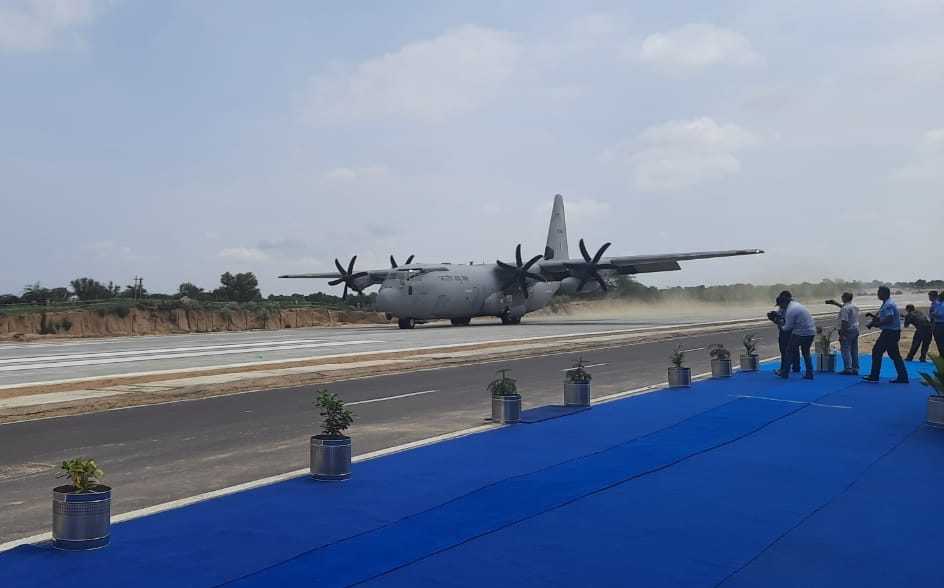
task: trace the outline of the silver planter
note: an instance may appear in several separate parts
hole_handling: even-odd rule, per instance
[[[717,358],[710,361],[712,378],[727,378],[732,376],[732,361],[729,359],[717,359]]]
[[[492,404],[492,421],[505,424],[512,423],[516,423],[520,421],[521,407],[521,396],[517,394],[513,395],[501,396],[492,396],[491,402]]]
[[[944,427],[944,396],[935,394],[928,397],[927,412],[927,422],[932,425],[939,427]]]
[[[757,354],[753,354],[747,355],[740,355],[740,368],[742,372],[751,372],[758,371],[759,367],[759,358]]]
[[[348,479],[351,474],[351,459],[352,449],[350,437],[334,437],[323,435],[311,436],[310,453],[310,473],[314,479],[322,481],[340,481]]]
[[[816,358],[816,372],[834,372],[836,368],[836,353],[829,353],[827,354],[818,354]]]
[[[564,406],[590,406],[591,402],[591,382],[585,382],[579,383],[568,382],[564,383],[563,402]]]
[[[668,368],[667,373],[668,385],[671,387],[689,387],[691,384],[691,368],[687,367],[673,367]]]
[[[56,548],[67,550],[85,550],[101,548],[110,542],[111,488],[104,485],[95,486],[91,492],[76,492],[73,485],[58,486],[53,491],[53,506],[52,529],[53,543]]]

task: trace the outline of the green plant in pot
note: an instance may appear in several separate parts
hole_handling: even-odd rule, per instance
[[[512,423],[520,421],[521,403],[521,397],[518,392],[516,380],[508,376],[510,369],[501,369],[496,372],[497,377],[486,386],[491,397],[492,417],[493,422]]]
[[[341,481],[349,478],[351,474],[351,458],[352,448],[351,439],[344,433],[354,422],[354,415],[344,404],[343,400],[335,394],[322,390],[316,393],[315,406],[322,419],[322,433],[311,437],[310,452],[310,470],[313,478],[323,481]]]
[[[825,329],[817,326],[815,346],[817,355],[817,372],[831,372],[835,371],[836,359],[836,355],[831,349],[831,345],[835,331],[834,328]]]
[[[757,344],[759,340],[757,334],[750,333],[743,336],[742,343],[745,352],[740,356],[740,366],[742,371],[748,372],[757,371],[759,368],[759,360],[757,352]]]
[[[928,397],[927,420],[928,423],[938,427],[944,427],[944,357],[937,356],[931,358],[935,368],[933,372],[929,373],[924,372],[920,373],[923,385],[930,387],[933,393]]]
[[[687,387],[691,385],[691,368],[684,366],[686,352],[683,349],[681,345],[677,345],[669,356],[670,361],[672,365],[668,368],[667,375],[668,383],[670,387]]]
[[[589,406],[591,398],[591,384],[592,376],[587,370],[583,358],[579,358],[570,369],[565,371],[564,398],[564,406]]]
[[[60,467],[62,471],[57,477],[68,479],[70,483],[53,489],[53,527],[52,531],[54,546],[61,549],[74,550],[84,550],[100,548],[108,544],[110,539],[111,488],[101,482],[105,474],[93,459],[81,457],[63,461]]]
[[[708,346],[711,366],[712,378],[725,378],[733,375],[730,356],[730,352],[722,343],[716,343]]]

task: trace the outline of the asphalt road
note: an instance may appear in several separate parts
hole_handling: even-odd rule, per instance
[[[70,379],[171,370],[242,365],[261,362],[402,349],[607,331],[642,329],[658,326],[698,323],[721,320],[763,317],[767,309],[762,306],[744,306],[725,308],[699,306],[653,307],[638,305],[618,309],[614,318],[528,315],[520,326],[503,326],[495,319],[475,319],[470,327],[454,327],[444,322],[429,323],[412,330],[399,330],[396,326],[386,325],[333,328],[314,328],[176,335],[45,341],[29,343],[0,343],[0,387],[27,383],[38,384]]]
[[[114,514],[124,512],[307,467],[308,436],[317,432],[318,416],[313,407],[313,388],[291,388],[124,409],[100,413],[0,425],[0,542],[49,530],[50,489],[56,485],[56,466],[62,459],[81,455],[95,458],[106,471],[106,481],[115,488]],[[525,408],[561,402],[562,371],[577,359],[577,354],[563,354],[336,382],[329,386],[349,404],[358,418],[351,431],[356,455],[482,424],[489,410],[489,399],[484,388],[499,367],[511,367],[523,393]],[[737,356],[744,333],[757,331],[762,337],[759,349],[762,358],[777,355],[775,329],[771,326],[722,334],[681,337],[677,340],[620,346],[583,353],[593,375],[593,395],[597,397],[664,382],[669,352],[679,343],[692,350],[687,359],[695,374],[709,370],[709,357],[704,349],[709,343],[724,342]],[[696,387],[678,394],[698,393]]]

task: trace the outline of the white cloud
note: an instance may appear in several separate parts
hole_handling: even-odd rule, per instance
[[[304,111],[304,119],[316,126],[376,120],[392,116],[433,123],[473,111],[494,98],[514,72],[520,51],[512,36],[506,32],[473,26],[463,26],[431,39],[406,44],[397,51],[365,61],[351,68],[341,68],[331,73],[317,76],[312,80]]]
[[[717,65],[727,65],[744,66],[763,63],[762,57],[754,51],[749,40],[741,33],[708,24],[688,24],[671,31],[649,35],[643,41],[638,54],[639,59],[644,62],[671,70],[697,69]]]
[[[269,260],[269,255],[264,251],[258,248],[248,247],[235,247],[222,249],[218,254],[219,257],[238,262],[257,262]]]
[[[568,221],[578,220],[576,221],[599,219],[609,213],[610,209],[610,203],[590,198],[567,200],[565,213]],[[546,216],[546,204],[544,210]]]
[[[380,165],[371,165],[373,166],[353,167],[339,167],[328,171],[323,174],[323,179],[330,182],[351,182],[359,180],[383,178],[388,175],[389,170],[386,166]]]
[[[737,153],[756,144],[759,140],[753,133],[735,124],[719,124],[709,117],[703,117],[698,119],[668,122],[648,128],[627,145],[607,154],[608,160],[628,163],[632,169],[635,186],[643,191],[664,191],[684,189],[700,183],[716,180],[739,173],[741,166]]]
[[[71,34],[73,40],[80,41],[75,30],[90,24],[106,3],[100,0],[14,0],[0,7],[0,50],[15,51],[41,51],[59,46],[68,40]]]
[[[917,147],[915,155],[912,161],[900,167],[892,172],[892,179],[908,181],[944,181],[944,128],[927,130],[924,134],[921,142]]]

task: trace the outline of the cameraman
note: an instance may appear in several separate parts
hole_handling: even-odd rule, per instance
[[[894,363],[897,373],[897,378],[890,383],[908,384],[909,380],[908,374],[901,356],[899,348],[899,342],[901,334],[901,321],[900,312],[896,303],[890,298],[890,289],[886,286],[880,286],[877,292],[877,296],[883,303],[877,316],[871,315],[872,319],[866,327],[870,329],[876,327],[881,328],[881,333],[872,350],[872,362],[870,375],[863,379],[869,382],[878,382],[883,355],[887,353]]]
[[[842,375],[859,375],[858,341],[859,337],[860,313],[859,308],[852,303],[853,296],[852,292],[843,292],[841,304],[831,299],[824,303],[839,307],[839,337],[841,352],[843,359],[843,366]]]
[[[944,357],[944,301],[937,291],[929,291],[928,296],[930,303],[929,317],[931,322],[933,335],[937,348],[939,357]]]
[[[926,362],[932,336],[931,324],[928,318],[911,303],[906,306],[906,313],[904,321],[904,328],[911,326],[915,326],[915,331],[910,349],[906,357],[906,361],[913,361],[920,347],[920,362]]]
[[[799,355],[802,352],[806,370],[803,378],[810,380],[814,379],[812,359],[810,351],[816,332],[815,322],[812,316],[805,306],[792,299],[790,291],[783,291],[779,297],[785,303],[784,310],[784,320],[783,329],[791,334],[786,346],[790,363],[798,361]],[[789,374],[786,370],[786,365],[782,363],[779,377],[788,378]]]
[[[781,357],[781,368],[773,372],[779,376],[783,370],[789,369],[786,366],[789,360],[793,373],[799,373],[800,369],[800,360],[799,355],[792,356],[788,355],[788,344],[790,337],[790,332],[783,330],[785,309],[789,301],[782,298],[782,296],[778,296],[776,300],[777,309],[767,313],[767,318],[777,326],[778,330],[778,345]]]

